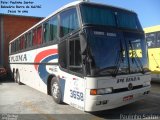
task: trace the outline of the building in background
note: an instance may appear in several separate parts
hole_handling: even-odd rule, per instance
[[[8,67],[8,50],[9,42],[16,37],[22,33],[26,30],[31,27],[38,22],[44,18],[37,17],[23,16],[11,15],[5,14],[1,14],[0,12],[0,66]]]

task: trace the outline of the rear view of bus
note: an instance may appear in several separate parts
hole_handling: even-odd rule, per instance
[[[81,46],[82,58],[86,75],[86,90],[85,107],[85,111],[95,111],[109,109],[121,106],[126,104],[131,103],[142,98],[149,93],[150,86],[150,75],[148,67],[147,54],[147,50],[143,31],[138,19],[137,15],[133,12],[122,9],[106,6],[94,4],[80,3],[80,8],[82,23],[82,29],[80,37],[81,39]]]

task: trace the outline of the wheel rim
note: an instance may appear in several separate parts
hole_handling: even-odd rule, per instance
[[[52,86],[52,93],[53,97],[57,99],[59,96],[59,92],[60,94],[58,83],[54,82]]]

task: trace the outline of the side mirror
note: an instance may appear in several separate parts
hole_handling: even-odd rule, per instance
[[[86,55],[87,44],[86,37],[83,31],[81,31],[80,34],[80,41],[81,49],[81,53],[82,55]]]

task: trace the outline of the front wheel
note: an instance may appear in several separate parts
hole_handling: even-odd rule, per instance
[[[59,83],[57,79],[56,78],[52,78],[51,83],[51,94],[55,102],[59,104],[62,103],[62,96]]]

